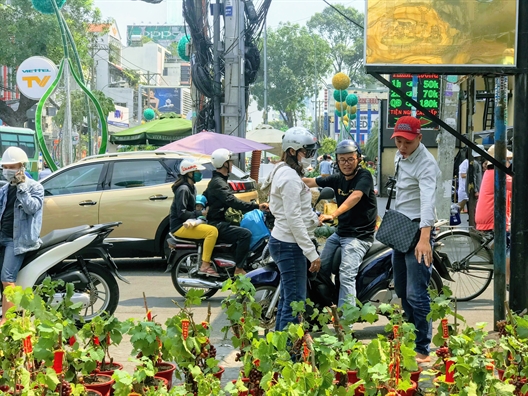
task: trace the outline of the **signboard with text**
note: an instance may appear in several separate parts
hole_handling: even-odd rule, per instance
[[[132,27],[130,24],[127,28],[127,45],[131,45],[131,37],[135,35],[148,37],[149,38],[156,43],[166,48],[168,47],[173,43],[178,43],[181,38],[185,35],[185,27],[178,25],[133,25]]]
[[[428,110],[434,115],[438,116],[441,96],[440,83],[440,78],[438,74],[419,74],[418,78],[416,99],[420,105]],[[387,118],[387,128],[393,128],[400,117],[412,115],[412,106],[405,98],[401,98],[396,92],[391,91],[389,96]],[[407,97],[412,98],[413,94],[413,76],[410,74],[391,74],[390,79],[391,83],[396,87],[404,91]],[[434,129],[438,126],[428,119],[424,117],[424,113],[418,109],[415,116],[420,119],[422,123],[422,129]]]

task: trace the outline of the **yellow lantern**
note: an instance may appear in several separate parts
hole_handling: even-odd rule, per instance
[[[357,106],[348,106],[347,108],[347,112],[350,114],[355,114],[357,111]]]
[[[336,102],[335,105],[336,110],[340,111],[345,111],[347,107],[346,102]]]
[[[347,116],[346,114],[343,118],[343,122],[348,122],[349,120],[348,114]]]
[[[332,84],[335,89],[340,90],[345,90],[349,87],[350,83],[350,78],[345,74],[346,73],[340,72],[333,76],[332,80]]]

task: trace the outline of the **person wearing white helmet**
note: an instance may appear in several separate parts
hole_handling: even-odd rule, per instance
[[[280,298],[278,308],[276,322],[276,330],[281,331],[287,327],[289,323],[298,323],[298,318],[293,316],[291,302],[306,301],[308,275],[307,270],[307,259],[310,264],[309,271],[313,273],[319,271],[321,262],[319,255],[313,242],[315,228],[319,225],[318,217],[312,209],[312,192],[301,179],[306,171],[310,166],[319,146],[317,138],[305,128],[299,127],[293,127],[286,131],[282,143],[283,153],[281,159],[263,185],[263,189],[270,188],[270,202],[269,207],[275,218],[274,226],[269,243],[270,254],[278,266],[281,274]]]
[[[217,240],[218,234],[217,229],[213,226],[203,223],[187,227],[183,224],[189,224],[188,220],[197,219],[207,214],[206,211],[196,210],[196,192],[195,183],[199,182],[202,178],[201,170],[205,170],[205,167],[191,159],[183,159],[179,166],[179,177],[174,183],[172,187],[174,195],[173,201],[170,210],[170,231],[174,236],[189,239],[204,239],[202,258],[202,263],[200,268],[198,274],[213,277],[219,277],[219,275],[212,265],[211,262],[212,253]]]
[[[363,258],[373,243],[377,214],[377,201],[374,190],[373,180],[370,172],[361,167],[360,163],[362,158],[360,149],[354,140],[342,140],[336,147],[336,160],[339,171],[328,177],[308,178],[302,179],[310,187],[330,187],[335,191],[338,208],[332,215],[324,214],[319,217],[321,221],[332,221],[337,218],[338,222],[337,232],[328,238],[321,254],[321,275],[331,279],[333,258],[338,247],[342,247],[342,259],[339,271],[340,284],[338,305],[341,306],[346,302],[355,306],[356,292],[356,277]]]
[[[9,286],[15,286],[18,273],[23,262],[26,252],[38,249],[42,243],[39,237],[42,224],[42,213],[44,193],[42,185],[36,181],[26,177],[25,172],[25,164],[29,161],[26,153],[18,147],[9,147],[2,155],[1,162],[3,178],[8,182],[0,190],[0,253],[1,279],[4,290]],[[7,301],[3,295],[2,302],[2,317],[0,325],[6,322],[6,311],[14,305]]]
[[[216,169],[213,173],[212,177],[204,194],[207,199],[209,207],[207,217],[209,223],[217,227],[219,234],[218,241],[234,245],[236,267],[235,271],[235,275],[244,275],[246,272],[244,268],[249,251],[252,233],[245,228],[232,225],[225,219],[225,213],[228,208],[239,210],[245,213],[257,209],[265,211],[268,209],[268,205],[264,203],[260,205],[254,202],[246,202],[241,200],[236,197],[228,183],[228,178],[233,166],[232,154],[229,150],[221,148],[214,151],[211,157],[211,162]]]

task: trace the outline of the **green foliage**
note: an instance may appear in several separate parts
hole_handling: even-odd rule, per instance
[[[285,132],[287,131],[288,127],[287,123],[281,120],[271,120],[273,121],[269,121],[268,124],[269,125],[278,130]]]
[[[374,80],[365,73],[363,68],[364,50],[364,31],[341,15],[331,7],[326,7],[323,11],[312,16],[307,25],[309,29],[327,41],[331,49],[330,56],[334,73],[343,72],[351,78],[351,85],[362,86]],[[352,7],[346,7],[340,4],[335,4],[334,7],[354,21],[363,27],[364,21],[364,15],[359,11]]]
[[[5,5],[0,13],[0,41],[2,50],[0,52],[0,64],[16,68],[26,59],[32,56],[43,56],[47,57],[57,64],[64,57],[58,21],[55,15],[44,15],[34,9],[30,0],[12,0]],[[94,8],[92,0],[68,0],[62,11],[70,29],[76,44],[84,72],[91,70],[94,60],[90,53],[90,46],[93,39],[97,34],[88,32],[88,26],[93,23],[103,23],[100,11]],[[23,97],[20,101],[19,107],[15,112],[4,103],[0,101],[0,118],[12,126],[22,126],[27,119],[26,111],[37,102]],[[1,0],[0,3],[6,3],[6,0]]]
[[[379,122],[380,121],[376,120],[373,125],[369,134],[367,142],[364,147],[363,151],[366,156],[369,160],[374,160],[378,155],[379,132]]]
[[[149,145],[123,145],[125,146],[121,146],[118,150],[118,152],[122,152],[139,151],[153,151],[157,149],[158,148],[157,146]]]
[[[318,151],[319,155],[328,154],[333,155],[336,149],[337,145],[337,144],[336,140],[329,137],[325,137],[322,141],[321,143],[321,147]]]
[[[268,70],[268,102],[269,106],[279,112],[289,127],[296,125],[301,118],[305,109],[304,101],[306,97],[313,95],[315,87],[319,80],[329,73],[331,65],[331,58],[330,48],[327,42],[319,36],[311,34],[307,28],[296,24],[287,23],[281,25],[276,29],[269,29],[267,42]],[[252,89],[252,93],[258,104],[259,110],[263,108],[264,98],[263,68],[260,68],[258,78]]]
[[[146,357],[132,360],[136,363],[136,368],[132,375],[124,371],[118,370],[113,373],[112,377],[115,381],[114,390],[113,394],[116,396],[128,396],[131,392],[135,392],[145,396],[164,395],[169,395],[166,387],[156,383],[158,380],[153,378],[156,372],[156,369],[152,361]]]

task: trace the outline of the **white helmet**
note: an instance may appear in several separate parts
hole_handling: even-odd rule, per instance
[[[211,156],[211,161],[213,165],[216,169],[218,169],[222,168],[224,163],[227,161],[231,160],[232,153],[229,150],[221,148],[214,151]]]
[[[27,154],[21,148],[12,146],[6,149],[3,154],[1,160],[1,165],[10,165],[20,163],[24,164],[29,162]]]
[[[288,149],[292,148],[296,151],[302,148],[307,151],[306,158],[310,158],[314,156],[319,146],[317,138],[304,127],[294,127],[287,130],[283,138],[282,143],[282,149],[285,153]]]
[[[196,162],[192,159],[185,159],[180,162],[179,169],[180,175],[186,175],[186,174],[191,172],[205,170],[206,168],[202,165]]]

